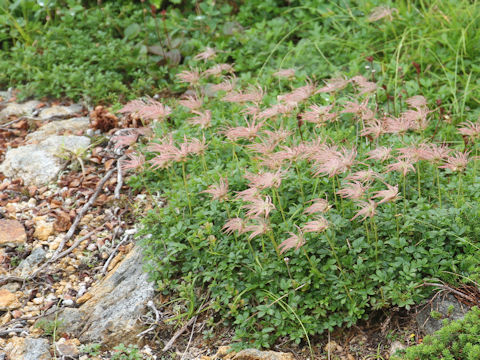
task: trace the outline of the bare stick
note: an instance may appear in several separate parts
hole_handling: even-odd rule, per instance
[[[437,283],[425,283],[422,285],[427,286],[433,286],[438,287],[447,291],[449,291],[472,302],[475,303],[479,303],[473,298],[465,294],[446,285]]]
[[[64,237],[61,243],[57,249],[52,257],[55,258],[63,249],[68,240],[72,237],[80,221],[83,217],[87,211],[93,204],[99,195],[104,185],[112,175],[116,169],[112,167],[112,169],[108,171],[99,183],[94,193],[90,198],[86,204],[82,207],[80,211],[77,215],[69,230]]]
[[[117,245],[114,249],[105,263],[102,269],[101,274],[104,275],[107,271],[108,267],[119,247],[127,241],[129,237],[128,233],[127,235],[124,236],[124,237]]]
[[[114,197],[115,199],[119,199],[120,197],[120,192],[123,185],[123,182],[122,163],[123,158],[119,158],[117,162],[117,182],[114,193]]]
[[[196,320],[197,320],[197,316],[195,316],[194,319],[195,319],[193,324],[192,325],[192,329],[189,340],[187,344],[186,348],[180,360],[183,360],[187,352],[192,340],[195,328]]]
[[[196,317],[197,316],[193,317],[181,328],[175,332],[175,333],[165,346],[162,351],[164,352],[169,350],[173,345],[177,338],[183,334],[188,328],[190,326],[195,322],[196,322]]]

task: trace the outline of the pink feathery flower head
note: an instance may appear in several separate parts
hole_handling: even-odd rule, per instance
[[[387,160],[391,157],[392,148],[383,146],[374,149],[367,153],[368,157],[367,160],[372,160],[370,159],[377,160],[383,162]]]
[[[398,13],[398,10],[395,8],[391,8],[387,6],[381,6],[375,7],[370,14],[368,18],[369,21],[372,22],[378,21],[385,18],[386,19],[390,21],[394,20],[393,19],[393,15],[395,12]]]
[[[420,145],[420,158],[429,162],[438,163],[444,159],[447,158],[452,149],[448,148],[445,144],[441,145],[430,143],[425,143]]]
[[[127,154],[127,159],[122,161],[121,164],[122,170],[126,171],[127,170],[132,170],[140,168],[144,165],[145,161],[145,158],[143,154],[129,153],[131,154]]]
[[[135,113],[145,106],[145,102],[141,100],[137,99],[129,102],[125,105],[119,110],[117,111],[120,113]]]
[[[289,113],[293,110],[295,109],[295,105],[291,104],[292,103],[289,103],[285,104],[277,104],[270,107],[258,113],[257,116],[260,119],[269,119],[274,117],[278,115],[288,114]]]
[[[278,170],[285,164],[283,164],[285,160],[283,156],[282,157],[282,152],[275,152],[277,153],[266,154],[266,156],[262,158],[258,159],[260,160],[259,166],[265,167],[271,170]]]
[[[272,131],[268,130],[264,130],[263,133],[265,136],[273,141],[277,142],[281,142],[285,140],[291,135],[293,134],[293,132],[282,128]]]
[[[200,79],[200,74],[198,70],[194,69],[189,71],[185,70],[177,74],[176,77],[181,81],[179,82],[187,83],[191,85],[197,85]]]
[[[361,76],[356,76],[351,79],[351,81],[355,83],[359,91],[359,95],[361,95],[375,92],[377,90],[377,86],[376,83],[367,80],[365,77]]]
[[[416,125],[411,119],[407,118],[399,117],[401,118],[396,118],[386,117],[384,120],[384,125],[385,133],[398,134],[403,134],[410,130],[412,130],[416,129]]]
[[[138,140],[139,134],[135,131],[128,131],[126,134],[113,136],[111,140],[115,144],[114,147],[116,149],[121,148],[125,146],[129,146],[133,144]]]
[[[469,152],[465,152],[455,151],[453,155],[447,157],[445,161],[445,165],[439,166],[439,168],[449,169],[454,172],[463,172],[466,168],[468,164],[469,160]]]
[[[234,73],[234,69],[232,65],[228,64],[218,64],[206,70],[201,74],[204,76],[214,76],[216,77],[221,76],[222,72]]]
[[[362,216],[363,218],[360,220],[364,221],[367,217],[372,218],[376,213],[376,208],[377,204],[372,200],[367,201],[369,202],[362,201],[358,202],[358,204],[361,208],[357,213],[350,221],[352,221],[358,217]]]
[[[470,121],[467,121],[460,124],[462,127],[458,129],[458,131],[461,135],[473,138],[479,138],[480,136],[480,123],[474,123]]]
[[[226,200],[228,195],[228,179],[220,178],[220,180],[218,184],[213,184],[209,186],[207,190],[202,191],[202,193],[207,193],[211,195],[213,200],[217,200],[222,201]]]
[[[192,118],[188,120],[190,123],[195,125],[199,125],[202,130],[211,126],[211,122],[212,114],[210,110],[205,110],[204,112],[200,112],[194,110],[191,112],[199,116],[197,116]]]
[[[274,77],[280,78],[293,79],[295,76],[295,69],[290,68],[288,69],[281,69],[274,73],[273,74]]]
[[[361,170],[353,173],[345,178],[347,179],[345,180],[350,180],[359,181],[363,183],[370,183],[377,179],[381,178],[380,174],[379,174],[370,168],[366,170]]]
[[[228,220],[224,225],[222,228],[222,231],[228,234],[231,234],[236,231],[239,235],[245,232],[246,230],[246,225],[244,220],[240,218],[236,217],[238,218],[233,218]]]
[[[401,159],[405,159],[409,162],[413,164],[421,160],[422,154],[423,153],[421,145],[419,146],[414,145],[410,145],[408,146],[396,149],[397,153],[399,154],[398,158]]]
[[[319,233],[323,232],[329,228],[329,224],[327,220],[322,216],[319,215],[315,217],[315,220],[306,223],[302,228],[303,232],[315,232]]]
[[[203,99],[199,98],[198,98],[195,96],[186,96],[186,97],[180,100],[179,99],[179,104],[191,110],[196,110],[200,108],[203,104]]]
[[[284,172],[280,170],[274,173],[268,172],[258,174],[246,173],[245,178],[250,181],[250,187],[254,187],[260,189],[274,188],[278,188],[281,184],[282,178]]]
[[[204,51],[198,54],[193,58],[196,60],[202,60],[206,61],[215,57],[216,55],[216,54],[215,50],[209,47],[206,47]]]
[[[343,173],[350,169],[354,164],[357,153],[356,149],[347,150],[346,148],[342,148],[341,151],[325,150],[313,156],[315,163],[316,170],[314,176],[324,175],[328,175],[330,177]]]
[[[398,188],[398,184],[394,186],[388,185],[390,184],[384,184],[386,185],[388,189],[387,190],[383,190],[376,192],[372,199],[375,198],[382,198],[382,200],[377,204],[380,204],[388,202],[393,202],[397,200],[398,198],[399,189]]]
[[[377,119],[372,119],[366,123],[364,128],[360,133],[361,136],[370,136],[374,138],[372,139],[376,139],[378,138],[385,133],[385,128],[384,123]]]
[[[257,222],[249,225],[245,227],[245,231],[243,232],[250,232],[252,233],[248,236],[250,240],[260,235],[266,234],[266,233],[270,231],[270,227],[266,221],[262,219],[256,219]]]
[[[258,189],[256,188],[250,187],[252,188],[247,188],[247,189],[236,193],[238,194],[234,197],[237,199],[241,199],[241,200],[250,202],[258,198],[259,194],[260,194]]]
[[[245,119],[247,126],[245,127],[239,126],[241,127],[231,127],[221,132],[230,140],[235,141],[239,139],[252,139],[256,137],[258,132],[261,128],[263,126],[263,122],[256,124],[255,119],[250,122]]]
[[[157,120],[163,120],[171,114],[171,109],[167,106],[155,100],[150,98],[146,104],[141,108],[137,111],[137,115],[142,118],[146,119]]]
[[[312,105],[309,107],[309,111],[300,114],[303,121],[317,124],[318,125],[322,125],[326,122],[335,120],[337,117],[337,113],[330,113],[330,111],[333,107],[333,105],[324,106]]]
[[[398,162],[391,164],[389,164],[386,168],[386,173],[393,171],[395,171],[400,173],[405,177],[408,172],[413,171],[411,172],[416,172],[414,167],[408,158],[403,160],[398,160]]]
[[[241,112],[242,114],[256,116],[260,112],[260,108],[259,107],[255,105],[250,105],[252,106],[248,106],[242,109]]]
[[[247,148],[259,154],[266,155],[271,154],[275,149],[277,145],[277,141],[267,137],[266,139],[259,143],[256,143],[247,145]]]
[[[262,217],[267,218],[271,211],[275,209],[275,207],[270,196],[267,195],[264,199],[260,198],[254,198],[250,200],[250,204],[243,205],[242,208],[247,210],[246,216],[249,218],[255,218]]]
[[[298,235],[291,232],[287,233],[291,236],[285,240],[279,245],[280,253],[283,253],[288,250],[293,248],[298,249],[305,244],[305,241],[304,236],[300,228],[297,227],[298,231]]]
[[[304,210],[304,214],[325,213],[331,208],[327,200],[319,198],[311,200],[312,204],[307,208]]]
[[[343,188],[336,192],[343,198],[348,198],[354,200],[358,200],[360,199],[364,196],[365,192],[368,188],[369,187],[357,181],[355,181],[351,183],[347,183],[344,188]]]
[[[349,84],[349,80],[348,80],[344,78],[333,78],[328,81],[327,81],[325,86],[319,89],[316,93],[326,93],[339,91],[343,89]]]
[[[258,104],[262,101],[264,95],[264,91],[259,86],[257,89],[253,90],[249,91],[251,92],[232,91],[226,94],[222,99],[223,101],[230,102],[239,103],[250,102]]]
[[[188,154],[191,154],[200,155],[204,154],[207,148],[205,137],[203,136],[202,140],[200,140],[196,138],[192,138],[188,141],[185,136],[184,140],[185,139],[183,144],[181,144],[182,147],[185,143],[185,146]]]
[[[286,146],[282,146],[282,150],[276,153],[276,155],[279,159],[286,160],[287,160],[293,163],[299,160],[306,158],[308,154],[306,153],[306,149],[304,144],[300,144],[300,145],[290,147]]]
[[[294,89],[292,92],[277,96],[278,101],[282,101],[286,103],[295,105],[299,103],[304,101],[314,94],[316,89],[315,84],[308,82],[307,85]]]
[[[210,85],[210,91],[215,93],[219,91],[232,92],[236,85],[236,78],[234,77],[229,77],[222,82],[218,84],[216,84]]]
[[[406,100],[406,103],[411,107],[418,109],[426,108],[427,106],[427,101],[425,97],[421,95],[417,95],[411,97]]]
[[[425,108],[421,108],[413,110],[408,110],[402,113],[400,117],[405,122],[410,124],[412,130],[421,130],[419,131],[425,130],[428,126],[429,121],[426,116],[431,112]]]

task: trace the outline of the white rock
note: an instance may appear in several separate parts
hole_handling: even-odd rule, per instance
[[[42,297],[36,297],[38,298],[34,298],[32,301],[34,304],[39,305],[43,304],[44,300],[44,298]]]
[[[23,115],[30,116],[35,109],[40,103],[39,101],[28,101],[28,102],[20,104],[15,103],[11,103],[6,106],[0,113],[0,124],[7,122],[9,116],[21,116]]]
[[[90,124],[89,118],[85,117],[78,117],[70,119],[59,121],[54,121],[46,124],[41,127],[36,131],[32,133],[27,135],[26,138],[28,143],[37,143],[47,138],[48,136],[67,131],[73,133],[79,131],[84,130],[88,128]]]
[[[39,114],[39,118],[42,120],[47,120],[54,117],[60,117],[64,116],[73,115],[73,114],[81,111],[82,110],[82,106],[78,104],[74,104],[70,106],[53,106],[48,108],[42,109],[40,113]]]
[[[74,304],[73,300],[69,299],[65,299],[67,300],[63,300],[63,304],[66,306],[70,307],[74,305]]]
[[[31,144],[8,150],[6,154],[4,162],[0,165],[0,172],[3,172],[7,177],[16,178],[22,178],[25,185],[35,185],[40,186],[46,184],[57,176],[62,167],[63,160],[58,155],[66,149],[73,151],[78,151],[82,149],[86,149],[90,143],[90,139],[82,136],[58,136],[54,135],[35,145]]]

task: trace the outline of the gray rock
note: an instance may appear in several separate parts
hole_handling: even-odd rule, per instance
[[[79,131],[88,129],[90,123],[89,118],[85,117],[70,118],[72,119],[55,121],[46,124],[41,127],[36,131],[27,135],[26,138],[29,143],[37,143],[45,140],[48,136],[60,133],[61,132],[69,132],[73,133]]]
[[[119,265],[107,275],[108,276],[92,288],[88,294],[92,297],[77,309],[66,309],[58,316],[67,330],[77,336],[82,343],[101,343],[108,347],[123,343],[127,344],[138,342],[136,335],[142,331],[143,325],[137,321],[147,310],[147,302],[153,299],[154,293],[154,284],[148,281],[148,275],[142,271],[142,254],[140,248],[135,247]]]
[[[391,358],[397,351],[406,349],[407,347],[407,346],[399,341],[394,341],[391,345],[389,353],[390,355]]]
[[[7,122],[10,116],[21,116],[25,115],[27,116],[31,116],[36,107],[41,102],[32,100],[25,103],[20,104],[16,103],[11,103],[6,106],[0,113],[0,124]]]
[[[441,295],[435,296],[433,300],[426,304],[417,315],[416,318],[417,323],[420,329],[427,334],[432,334],[443,327],[443,320],[448,319],[449,321],[462,319],[469,308],[465,305],[461,303],[451,294]]]
[[[5,348],[5,350],[10,359],[21,360],[47,360],[51,359],[50,346],[48,340],[39,338],[38,339],[29,337],[25,338],[19,337],[12,337]]]
[[[37,247],[32,251],[30,255],[21,262],[15,270],[20,276],[25,276],[32,272],[41,262],[45,260],[46,256],[46,251],[41,247]]]
[[[62,167],[64,160],[59,155],[67,149],[75,152],[88,147],[90,143],[90,138],[81,136],[59,136],[55,135],[49,137],[38,144],[31,144],[8,150],[6,154],[4,162],[0,165],[0,170],[5,176],[13,178],[22,178],[26,185],[35,185],[40,186],[49,182],[57,176]]]
[[[66,106],[54,106],[41,110],[41,111],[38,116],[41,120],[48,120],[54,118],[62,118],[70,116],[76,113],[81,112],[83,108],[81,105],[77,104],[72,104],[74,105]]]

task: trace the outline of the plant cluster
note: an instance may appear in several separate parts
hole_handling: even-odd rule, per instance
[[[120,110],[156,122],[156,138],[130,155],[123,167],[138,172],[131,185],[164,192],[168,205],[153,209],[143,221],[146,251],[152,275],[165,293],[182,292],[187,282],[194,284],[196,297],[188,303],[198,309],[208,294],[212,310],[228,323],[234,324],[238,338],[253,339],[258,346],[267,346],[279,338],[288,338],[297,342],[340,325],[352,325],[370,311],[394,305],[408,308],[430,293],[422,284],[425,279],[439,278],[447,282],[456,282],[455,274],[474,280],[478,279],[477,239],[480,234],[480,225],[469,220],[479,215],[477,173],[479,125],[476,121],[454,122],[422,95],[412,94],[403,102],[390,98],[380,83],[386,81],[370,71],[364,76],[331,78],[322,85],[298,76],[295,69],[283,69],[270,73],[276,80],[263,87],[241,82],[233,75],[235,66],[216,62],[217,51],[207,48],[195,57],[195,67],[177,74],[178,83],[187,85],[189,96],[166,104],[152,99],[131,101]],[[123,145],[137,142],[138,133],[118,139]]]
[[[407,349],[403,355],[396,355],[392,359],[402,360],[414,360],[418,359],[433,360],[441,359],[450,360],[472,360],[480,358],[480,311],[477,307],[473,307],[465,316],[462,320],[454,321],[449,323],[446,319],[444,327],[432,335],[426,336],[421,344]]]

